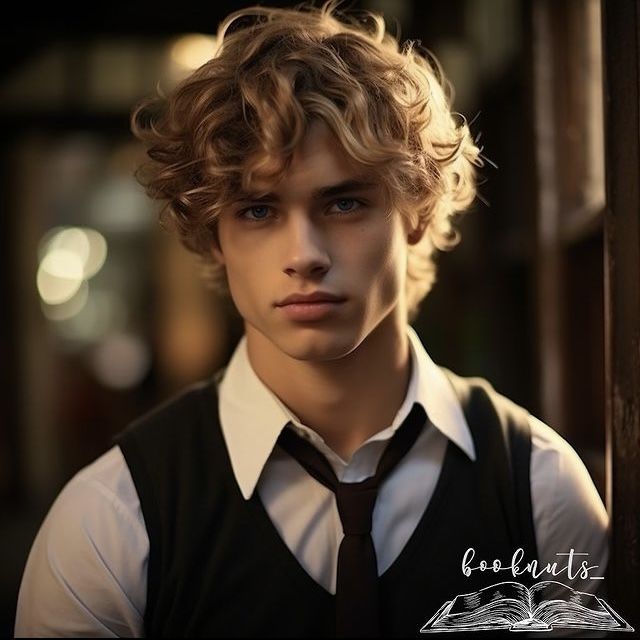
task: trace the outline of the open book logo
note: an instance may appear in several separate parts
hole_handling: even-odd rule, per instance
[[[420,629],[420,633],[494,630],[525,631],[549,631],[555,628],[567,628],[614,631],[635,631],[632,627],[613,610],[603,599],[591,594],[577,591],[566,585],[555,581],[542,581],[528,588],[518,582],[504,581],[472,593],[458,595],[453,600],[445,602],[426,624]]]

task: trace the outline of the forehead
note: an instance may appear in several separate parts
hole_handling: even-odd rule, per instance
[[[251,184],[251,191],[257,193],[271,191],[287,191],[290,195],[310,193],[322,185],[339,183],[351,179],[374,179],[371,168],[359,163],[349,156],[338,139],[329,127],[322,120],[313,120],[301,142],[292,154],[291,160],[281,178],[277,183],[265,178],[255,178]],[[273,161],[274,167],[277,161]]]

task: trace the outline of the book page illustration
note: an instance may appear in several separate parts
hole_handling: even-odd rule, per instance
[[[556,581],[544,581],[533,585],[530,589],[518,582],[504,581],[474,592],[456,596],[453,600],[445,602],[421,629],[421,633],[494,630],[525,631],[550,631],[556,628],[578,628],[592,630],[621,631],[634,631],[632,627],[613,610],[603,599],[591,594],[579,591]]]

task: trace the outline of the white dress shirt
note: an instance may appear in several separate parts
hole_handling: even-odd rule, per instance
[[[474,443],[459,402],[447,378],[430,358],[412,327],[408,326],[412,363],[411,377],[406,396],[391,425],[364,442],[348,461],[341,459],[316,432],[306,426],[258,379],[248,359],[245,336],[239,342],[219,386],[219,415],[235,478],[246,500],[256,489],[280,535],[308,573],[329,592],[335,593],[338,548],[343,535],[333,493],[306,473],[299,464],[274,446],[283,427],[290,421],[325,454],[341,481],[357,482],[373,474],[385,445],[416,402],[421,403],[429,419],[415,444],[381,486],[374,511],[372,533],[380,574],[393,563],[415,528],[429,502],[438,479],[448,441],[454,441],[471,460],[475,460]],[[137,494],[121,450],[116,445],[70,479],[49,510],[30,551],[19,592],[15,630],[16,637],[35,636],[143,637],[143,621],[147,591],[147,566],[149,541]],[[532,435],[531,484],[534,525],[541,564],[565,561],[558,554],[573,550],[589,553],[589,564],[600,566],[592,575],[604,575],[608,558],[607,514],[587,470],[573,448],[551,428],[530,415]],[[581,590],[597,591],[602,581],[590,580],[570,583]],[[567,584],[566,572],[557,578]]]

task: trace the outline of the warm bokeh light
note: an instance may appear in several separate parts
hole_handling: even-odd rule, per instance
[[[216,47],[216,37],[202,34],[189,34],[181,37],[175,41],[171,48],[171,57],[174,62],[184,68],[193,70],[198,68],[212,58]]]
[[[107,256],[107,244],[104,236],[95,230],[86,228],[82,230],[87,240],[89,247],[89,252],[84,264],[84,278],[89,279],[98,273],[104,264]]]
[[[89,242],[83,230],[77,227],[57,227],[50,236],[46,236],[46,241],[41,248],[41,260],[55,250],[64,250],[77,255],[83,265],[87,258],[89,253]]]
[[[43,301],[41,305],[44,315],[50,320],[60,322],[71,318],[81,313],[86,305],[89,295],[89,286],[86,281],[82,281],[81,285],[77,291],[70,299],[63,303],[57,304],[47,304]]]
[[[81,258],[75,253],[66,249],[54,249],[45,255],[40,264],[37,275],[37,287],[43,301],[50,305],[62,304],[70,300],[78,292],[83,280],[83,266]]]
[[[112,331],[121,331],[125,327],[127,319],[127,309],[125,301],[118,292],[93,288],[89,293],[87,301],[78,313],[58,323],[56,327],[59,334],[65,338],[80,344],[91,344],[103,339]]]
[[[91,224],[101,229],[108,234],[135,233],[141,231],[145,232],[151,225],[153,208],[146,196],[143,188],[129,175],[117,175],[106,178],[94,187],[88,203],[87,212],[87,217]]]
[[[98,273],[104,264],[107,256],[107,243],[103,235],[93,229],[82,227],[57,227],[46,233],[39,245],[39,267],[37,275],[37,287],[43,304],[43,311],[48,318],[57,320],[69,318],[77,313],[85,306],[88,293],[86,288],[81,294],[83,283]],[[54,305],[65,305],[65,309],[53,311],[50,307]]]
[[[48,232],[41,241],[39,251],[39,256],[42,263],[46,256],[56,250],[63,250],[73,253],[80,259],[82,266],[83,278],[88,279],[94,276],[103,266],[107,256],[107,243],[103,235],[94,229],[83,227],[56,227]]]
[[[97,378],[105,385],[112,388],[121,389],[130,388],[141,382],[150,367],[151,359],[149,350],[145,343],[137,336],[125,333],[109,335],[95,350],[91,359],[92,367]]]

